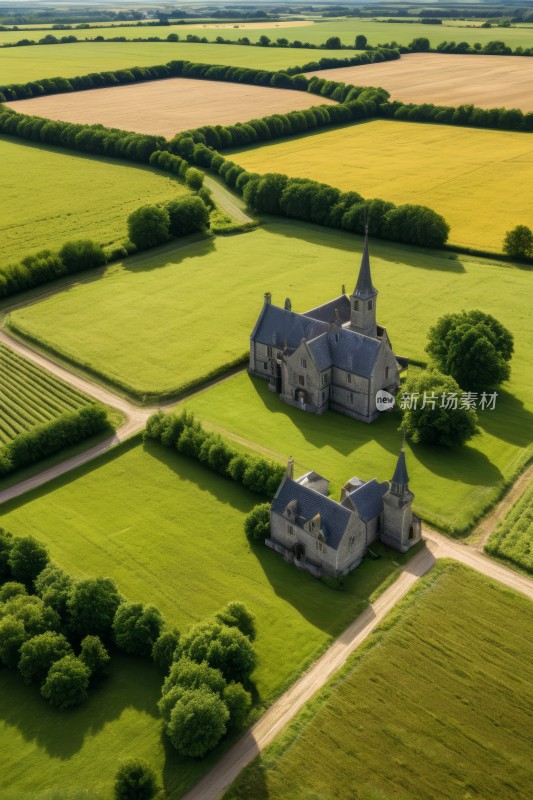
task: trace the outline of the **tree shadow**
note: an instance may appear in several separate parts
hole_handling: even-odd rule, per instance
[[[157,702],[161,691],[161,675],[150,660],[114,653],[112,657],[109,676],[100,684],[90,689],[88,700],[78,707],[61,711],[53,708],[43,699],[37,686],[26,686],[17,672],[4,670],[0,674],[0,717],[6,725],[16,728],[27,742],[31,742],[55,759],[67,760],[81,749],[87,735],[94,736],[108,724],[119,718],[125,709],[133,708],[154,717],[158,716]]]
[[[144,273],[170,266],[183,267],[186,261],[207,255],[216,249],[216,240],[208,234],[198,232],[176,239],[168,243],[136,254],[120,262],[125,271],[133,273]]]
[[[440,478],[477,486],[481,485],[489,487],[498,485],[503,479],[503,475],[498,467],[483,453],[471,446],[456,447],[452,448],[424,445],[410,444],[416,457],[425,468]]]
[[[500,388],[496,400],[495,409],[478,411],[479,426],[490,435],[514,445],[521,447],[528,447],[533,440],[533,414],[525,408],[523,402],[507,391]]]

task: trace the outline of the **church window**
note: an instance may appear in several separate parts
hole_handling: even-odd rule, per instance
[[[373,301],[371,298],[368,303],[368,310],[372,310],[373,308]]]
[[[267,370],[268,368],[268,363],[266,362],[264,362],[264,369]]]
[[[293,536],[294,534],[294,529],[292,525],[288,524],[287,529],[289,535]]]
[[[350,548],[354,546],[355,542],[355,536],[353,535],[351,535],[349,539],[349,546]]]
[[[352,381],[352,377],[350,373],[346,373],[346,379],[348,383],[351,383]]]
[[[304,386],[305,386],[305,376],[303,375],[299,375],[299,385]]]
[[[352,405],[353,405],[353,393],[349,392],[348,394],[347,392],[347,402]]]
[[[302,368],[306,369],[307,365],[306,359],[305,358],[301,358],[300,363]]]
[[[359,304],[358,300],[356,300],[354,301],[354,305],[353,307],[355,311],[358,311],[359,309]]]
[[[272,346],[267,346],[267,355],[270,359],[272,357],[273,353],[273,351]]]
[[[327,373],[322,376],[322,383],[323,385],[327,385],[328,381],[328,375]]]

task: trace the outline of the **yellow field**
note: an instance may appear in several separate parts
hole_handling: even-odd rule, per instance
[[[251,171],[263,172],[282,172],[295,177],[305,177],[321,181],[345,190],[356,190],[366,198],[379,197],[397,203],[415,203],[429,206],[446,218],[451,228],[449,241],[453,244],[500,252],[505,233],[519,223],[533,227],[533,138],[530,134],[382,120],[376,120],[233,153],[230,158]]]

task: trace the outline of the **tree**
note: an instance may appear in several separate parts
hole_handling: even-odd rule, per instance
[[[186,690],[201,688],[203,686],[207,688],[214,693],[221,696],[226,686],[226,682],[220,670],[210,667],[205,661],[198,663],[188,658],[180,658],[180,660],[173,663],[169,673],[163,684],[162,693],[164,695],[168,694],[175,686],[179,686]]]
[[[114,794],[115,800],[150,800],[158,793],[158,788],[155,773],[147,763],[137,758],[132,758],[120,766],[116,775],[114,787]]]
[[[46,548],[41,544],[32,536],[18,537],[14,539],[8,561],[9,567],[12,575],[15,580],[24,584],[28,589],[32,589],[34,581],[47,564],[49,559]]]
[[[249,676],[255,667],[256,663],[256,655],[252,645],[247,637],[236,628],[232,628],[216,623],[203,623],[192,628],[187,635],[183,637],[180,646],[181,654],[199,663],[206,661],[208,665],[220,670],[227,681],[233,680],[241,682]]]
[[[109,653],[98,636],[86,636],[81,643],[81,651],[79,657],[82,662],[86,665],[90,673],[90,678],[92,682],[96,682],[105,677],[110,659]]]
[[[48,631],[28,639],[22,646],[18,668],[26,684],[36,680],[40,685],[44,680],[52,664],[65,656],[73,656],[73,649],[63,634]]]
[[[20,650],[23,644],[28,638],[23,622],[10,615],[0,618],[0,660],[3,665],[8,668],[13,669],[17,667],[20,657]]]
[[[222,610],[215,615],[215,619],[224,625],[237,628],[252,641],[256,638],[256,634],[255,615],[242,602],[232,601],[227,604]]]
[[[209,226],[209,212],[201,198],[196,196],[189,196],[169,202],[166,206],[170,221],[170,235],[177,237],[185,235],[201,230],[203,230]]]
[[[186,691],[172,709],[166,730],[170,740],[180,755],[199,758],[204,756],[217,745],[226,732],[227,725],[229,718],[229,712],[225,704],[219,696],[204,688]]]
[[[366,49],[367,45],[367,37],[364,35],[357,35],[355,39],[355,49],[359,49],[362,50]]]
[[[447,240],[450,228],[444,217],[428,207],[410,204],[405,204],[391,209],[384,214],[381,227],[380,234],[389,239],[411,243],[422,246],[441,247]]]
[[[423,37],[419,37],[412,40],[408,47],[412,52],[426,52],[430,50],[430,42],[428,38]]]
[[[229,721],[228,726],[235,730],[241,729],[244,725],[247,719],[252,703],[252,698],[250,693],[245,690],[242,684],[231,682],[224,690],[222,698],[228,709],[229,713]]]
[[[179,643],[180,635],[179,631],[175,629],[173,629],[162,632],[154,644],[152,651],[152,657],[156,665],[165,672],[169,670],[173,662],[176,649]]]
[[[170,218],[167,210],[158,206],[152,205],[147,205],[138,209],[131,214],[128,219],[128,231],[129,239],[141,250],[156,246],[165,242],[169,239]]]
[[[402,412],[402,422],[400,428],[413,443],[440,445],[449,447],[462,446],[478,432],[476,411],[471,408],[460,407],[460,388],[453,378],[433,370],[429,370],[407,380],[403,388],[403,394],[408,397],[416,397],[416,403],[409,404]],[[452,403],[450,408],[442,406],[442,400],[451,396],[458,398],[457,409]]]
[[[67,610],[69,617],[69,624],[72,630],[79,636],[94,635],[105,637],[110,635],[114,618],[121,601],[117,586],[111,578],[100,578],[92,579],[88,578],[79,581],[74,587],[67,603]]]
[[[325,48],[328,49],[340,49],[341,47],[341,42],[340,37],[336,36],[332,36],[327,39],[325,43]]]
[[[49,562],[46,567],[39,574],[35,582],[35,590],[45,603],[56,611],[65,623],[67,618],[67,602],[74,584],[74,579],[57,566]]]
[[[14,541],[14,538],[11,533],[0,528],[0,580],[4,580],[10,576],[9,558]]]
[[[87,691],[89,683],[90,669],[79,659],[70,654],[52,663],[41,689],[41,695],[52,705],[60,709],[65,709],[83,703],[87,698]]]
[[[426,349],[439,369],[454,378],[463,390],[481,391],[498,385],[510,377],[510,363],[514,347],[512,334],[494,317],[479,310],[474,310],[445,315],[430,329]]]
[[[261,35],[259,38],[259,45],[263,47],[268,47],[271,41],[271,39],[265,35]]]
[[[106,262],[106,257],[103,249],[101,245],[91,240],[78,240],[74,241],[66,242],[59,251],[59,255],[64,265],[68,272],[76,272],[104,265]]]
[[[117,609],[113,623],[113,628],[115,643],[124,651],[131,654],[147,656],[151,655],[154,644],[161,632],[163,624],[162,616],[157,608],[151,605],[144,605],[140,603],[122,603]]]
[[[247,538],[251,542],[263,541],[270,536],[270,503],[257,504],[246,518],[244,527]]]
[[[188,187],[196,191],[202,188],[204,177],[204,173],[197,169],[193,168],[189,168],[185,174],[185,180]]]
[[[24,585],[15,581],[11,581],[4,584],[0,587],[0,603],[4,603],[8,601],[14,597],[21,595],[27,595],[26,589]]]
[[[503,246],[504,252],[513,257],[520,258],[531,257],[533,254],[533,233],[530,228],[524,225],[519,225],[507,232],[504,239]]]
[[[12,597],[0,606],[0,618],[12,616],[22,622],[28,635],[28,638],[50,630],[58,630],[60,626],[61,622],[59,615],[51,608],[45,605],[41,598],[31,595],[25,595],[19,594]]]

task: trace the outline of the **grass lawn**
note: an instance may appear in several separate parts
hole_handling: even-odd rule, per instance
[[[533,137],[518,132],[474,129],[386,120],[371,121],[234,152],[228,157],[252,172],[276,172],[317,180],[345,190],[355,190],[367,198],[378,197],[398,204],[413,203],[426,205],[444,216],[451,227],[449,241],[453,244],[501,253],[504,234],[518,224],[533,225]]]
[[[530,601],[457,564],[439,564],[403,601],[322,692],[296,718],[280,737],[238,778],[224,800],[286,800],[292,798],[351,800],[395,799],[400,800],[454,800],[477,797],[515,800],[529,797],[533,773],[530,751],[529,722],[533,707],[533,656]],[[310,790],[302,795],[303,785]]]
[[[304,64],[316,60],[317,50],[274,48],[252,48],[234,45],[198,44],[189,43],[109,42],[83,42],[74,44],[8,48],[0,49],[0,75],[3,84],[20,83],[59,76],[68,78],[97,71],[113,70],[138,66],[150,66],[168,63],[173,60],[187,60],[195,62],[277,70]],[[339,51],[330,50],[320,50],[317,57],[339,57]],[[341,52],[344,57],[357,54],[354,49]],[[124,28],[115,35],[126,35]]]
[[[42,248],[59,248],[67,239],[91,238],[103,244],[117,244],[127,238],[127,218],[132,211],[145,204],[163,202],[188,192],[184,184],[173,177],[150,168],[113,160],[76,154],[54,148],[0,138],[0,158],[2,165],[2,182],[0,186],[0,204],[3,210],[0,220],[0,236],[2,240],[2,261],[4,265],[18,260]]]
[[[231,599],[243,600],[257,615],[259,665],[254,676],[260,702],[268,703],[361,612],[374,592],[398,572],[406,557],[381,547],[382,559],[365,561],[348,579],[345,591],[336,592],[290,566],[266,547],[250,548],[243,533],[243,519],[259,498],[192,461],[151,442],[146,448],[133,441],[86,467],[2,508],[2,526],[18,535],[31,533],[47,545],[54,561],[75,575],[111,575],[128,599],[154,603],[180,630],[206,618]],[[55,713],[15,675],[0,675],[0,795],[7,800],[19,800],[30,787],[51,788],[60,784],[65,791],[89,789],[89,797],[110,798],[112,777],[122,754],[147,757],[164,774],[168,797],[177,797],[207,766],[206,762],[181,761],[170,751],[165,754],[155,707],[162,681],[146,663],[116,659],[111,681],[93,694],[87,705],[64,716]]]
[[[36,426],[58,418],[62,413],[78,411],[93,402],[91,398],[25,359],[5,345],[0,344],[0,446],[11,441],[17,436],[30,430]]]
[[[485,547],[487,552],[527,571],[533,574],[533,486],[532,484],[519,501],[491,535]]]

